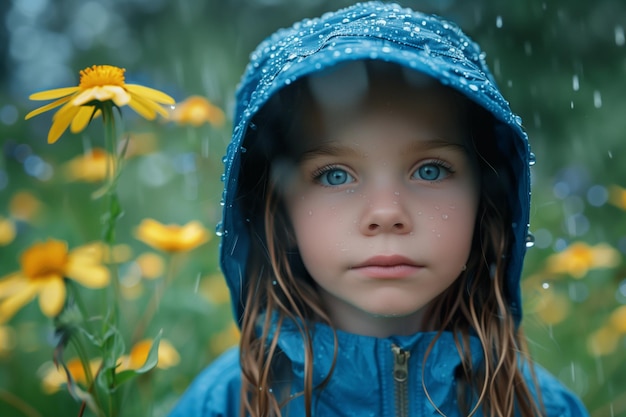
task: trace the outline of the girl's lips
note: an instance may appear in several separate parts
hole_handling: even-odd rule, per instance
[[[377,256],[370,258],[363,262],[351,268],[351,269],[371,278],[390,279],[396,279],[405,278],[413,275],[418,271],[424,267],[407,258],[396,254],[391,256]]]

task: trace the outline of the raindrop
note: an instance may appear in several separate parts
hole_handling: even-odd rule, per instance
[[[532,248],[535,244],[535,238],[533,234],[529,232],[528,233],[525,240],[525,244],[526,248]]]
[[[601,94],[599,91],[595,90],[593,94],[594,107],[597,108],[601,108],[602,106],[602,99]]]
[[[529,166],[534,166],[536,163],[536,157],[535,153],[531,152],[530,151],[529,158]]]
[[[444,214],[441,215],[441,216],[443,220],[447,220],[449,217],[449,215],[444,213]]]
[[[544,282],[543,284],[542,282],[542,288],[546,290],[550,288],[550,284],[548,282]]]
[[[572,87],[574,91],[579,91],[580,88],[579,79],[577,75],[574,75],[572,79]]]
[[[273,280],[272,283],[273,286],[276,286],[277,285],[277,281],[275,280]]]
[[[311,210],[309,210],[308,215],[311,216],[313,215],[313,211]]]
[[[616,26],[614,31],[615,35],[615,42],[617,46],[623,46],[626,44],[626,40],[624,28],[622,26],[618,25],[619,26]]]
[[[502,16],[497,16],[496,21],[496,27],[498,28],[502,28],[503,24],[503,21]]]
[[[218,222],[216,226],[215,232],[218,237],[220,237],[224,235],[223,223],[222,222]]]

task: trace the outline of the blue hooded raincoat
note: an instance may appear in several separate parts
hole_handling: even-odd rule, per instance
[[[251,239],[237,194],[244,138],[254,115],[277,91],[298,79],[341,63],[357,60],[379,60],[394,63],[424,73],[457,90],[494,115],[499,151],[510,163],[515,175],[510,204],[513,209],[514,242],[511,249],[506,297],[517,322],[521,321],[520,279],[523,260],[529,238],[530,176],[529,166],[535,162],[519,118],[513,113],[499,91],[485,63],[483,51],[453,23],[391,4],[367,2],[300,22],[290,28],[280,30],[261,43],[253,54],[238,89],[234,131],[225,159],[224,211],[222,224],[221,265],[231,292],[235,317],[242,318],[245,296],[243,283]],[[445,333],[436,343],[425,365],[422,360],[435,333],[426,333],[382,339],[338,332],[339,351],[333,377],[313,403],[313,416],[441,416],[460,416],[456,398],[455,371],[460,362],[458,351],[451,334]],[[238,348],[225,353],[197,377],[171,413],[171,417],[238,417],[239,413],[241,380]],[[580,401],[543,369],[536,367],[539,386],[548,417],[587,416]],[[291,392],[301,392],[304,372],[304,346],[296,326],[285,324],[281,331],[279,346],[292,363],[293,381]],[[315,325],[313,345],[315,350],[314,385],[324,380],[331,365],[334,343],[332,330],[323,325]],[[305,416],[304,405],[301,397],[291,401],[285,416]],[[482,358],[478,340],[471,340],[472,358]],[[394,379],[394,372],[400,369],[409,373],[406,380]],[[399,355],[395,346],[410,354],[409,361]],[[530,372],[523,368],[532,388]]]

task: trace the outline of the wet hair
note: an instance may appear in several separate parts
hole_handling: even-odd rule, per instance
[[[319,321],[332,327],[332,320],[325,311],[314,282],[302,264],[277,182],[273,180],[272,172],[275,166],[290,160],[294,133],[298,131],[303,106],[313,101],[306,81],[299,80],[275,96],[257,115],[248,130],[245,145],[248,151],[243,155],[238,198],[250,222],[251,246],[246,281],[246,306],[242,324],[240,359],[242,371],[242,399],[241,416],[281,416],[281,409],[293,397],[276,388],[283,377],[281,371],[290,364],[281,353],[278,344],[282,324],[287,320],[297,325],[305,347],[304,390],[297,396],[303,396],[307,416],[311,415],[315,393],[323,389],[331,378],[334,366],[321,384],[315,387],[312,378],[314,351],[311,334],[312,324]],[[455,93],[462,107],[468,135],[476,157],[480,187],[480,198],[471,251],[466,268],[449,288],[428,304],[423,317],[422,329],[438,332],[423,358],[423,370],[429,363],[429,356],[439,336],[445,331],[452,332],[462,361],[456,372],[457,394],[460,411],[465,415],[475,415],[480,409],[484,416],[501,417],[515,415],[525,417],[545,415],[534,375],[529,382],[520,369],[530,359],[524,336],[506,300],[507,270],[512,238],[512,211],[509,194],[514,187],[513,174],[497,144],[496,122],[491,114],[459,93]],[[471,334],[480,340],[484,358],[478,367],[472,367],[470,343]],[[422,385],[430,401],[429,388],[422,376]],[[335,337],[334,363],[338,347]],[[368,71],[381,65],[368,65]]]

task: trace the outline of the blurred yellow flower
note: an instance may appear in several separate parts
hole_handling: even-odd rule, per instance
[[[610,323],[615,330],[616,331],[622,334],[626,334],[626,305],[622,305],[613,311],[609,317]]]
[[[608,244],[601,243],[595,246],[591,246],[583,242],[575,242],[561,252],[550,256],[547,260],[547,266],[548,272],[555,273],[565,273],[579,279],[585,276],[590,269],[601,268],[608,268],[616,266],[619,264],[621,256],[619,252]]]
[[[12,327],[0,325],[0,357],[4,357],[11,351],[15,348],[16,342],[16,332]]]
[[[99,148],[94,148],[81,155],[74,158],[64,164],[63,171],[68,181],[97,182],[102,181],[107,178],[107,173],[113,171],[114,167],[114,162],[112,156],[103,149]]]
[[[55,143],[69,126],[72,133],[78,133],[85,129],[90,121],[99,111],[101,103],[111,101],[115,106],[120,107],[127,105],[143,117],[152,121],[158,113],[167,118],[169,113],[160,105],[165,104],[173,105],[175,101],[169,95],[151,88],[135,84],[126,84],[124,75],[125,69],[108,65],[95,65],[80,71],[80,81],[78,86],[55,89],[32,94],[29,98],[33,100],[57,100],[34,110],[27,114],[25,118],[29,119],[46,111],[62,106],[53,116],[53,122],[48,135],[48,143]]]
[[[179,124],[184,125],[191,125],[197,128],[206,122],[215,126],[222,126],[225,121],[225,116],[223,111],[205,98],[201,96],[194,95],[181,102],[171,111],[170,118]]]
[[[118,148],[118,152],[123,154],[125,158],[130,158],[155,152],[158,148],[157,136],[153,133],[147,132],[141,133],[127,133],[122,136]]]
[[[150,252],[146,252],[136,257],[136,262],[140,270],[140,275],[144,278],[152,280],[162,276],[165,268],[165,263],[162,257],[155,253]]]
[[[230,293],[226,283],[226,281],[222,274],[214,274],[202,279],[200,283],[199,290],[200,294],[207,298],[211,302],[216,305],[225,304],[230,302]]]
[[[152,219],[144,219],[136,229],[135,233],[136,238],[154,248],[162,251],[172,253],[189,251],[209,241],[210,236],[207,230],[197,221],[192,221],[182,226],[174,224],[165,225]]]
[[[45,242],[35,244],[22,253],[20,260],[21,270],[8,275],[0,279],[0,323],[4,323],[13,317],[17,311],[38,296],[39,305],[43,313],[50,318],[59,314],[64,306],[66,295],[65,278],[70,278],[89,288],[101,288],[107,285],[110,279],[109,270],[102,263],[102,257],[91,248],[78,248],[69,252],[66,242],[50,239]]]
[[[588,336],[587,345],[588,351],[594,356],[603,356],[611,354],[617,349],[621,335],[609,326],[603,326]]]
[[[47,394],[53,394],[58,391],[61,387],[67,383],[67,375],[63,367],[58,367],[51,362],[45,362],[38,372],[39,375],[42,380],[42,389]],[[65,365],[69,373],[74,381],[82,386],[86,386],[87,382],[86,372],[79,358],[72,358]],[[89,362],[89,367],[94,378],[102,362],[100,358],[96,358]]]
[[[210,343],[210,349],[213,354],[217,356],[226,350],[235,345],[239,343],[240,337],[240,331],[237,325],[233,322],[232,322],[227,328],[216,334],[211,338]]]
[[[10,219],[4,218],[0,215],[0,246],[5,246],[9,244],[14,240],[17,233],[15,223]]]
[[[152,339],[144,339],[134,345],[131,349],[130,354],[120,357],[120,365],[118,368],[118,372],[125,370],[136,370],[142,367],[145,363],[148,357],[153,341]],[[161,369],[166,369],[177,365],[180,361],[180,355],[170,342],[162,338],[159,343],[157,355],[157,367]]]
[[[537,294],[538,298],[534,311],[543,322],[550,325],[554,325],[563,321],[568,315],[570,311],[571,303],[570,299],[566,296],[549,289],[541,291]]]
[[[40,212],[43,205],[39,199],[30,192],[25,190],[23,190],[15,193],[11,198],[9,204],[9,211],[12,217],[16,219],[28,222],[33,220],[36,215]]]
[[[616,185],[615,185],[610,188],[609,201],[614,205],[623,210],[626,210],[626,189]]]

